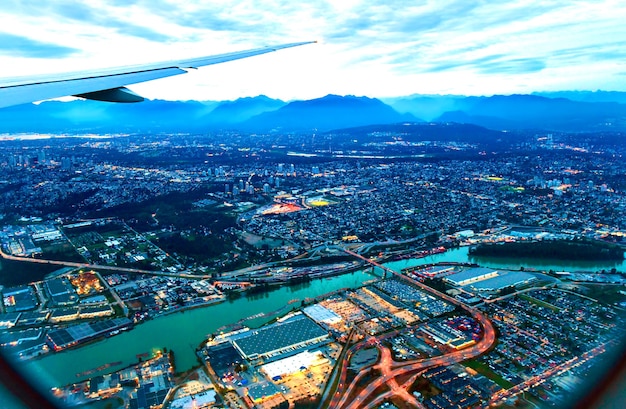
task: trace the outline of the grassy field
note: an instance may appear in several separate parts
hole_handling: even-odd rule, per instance
[[[20,261],[7,260],[1,259],[0,262],[0,284],[6,287],[10,287],[29,283],[42,280],[46,275],[61,268],[61,266],[35,263]]]
[[[257,248],[262,248],[265,244],[270,249],[282,246],[286,241],[257,235],[247,232],[241,233],[241,239],[242,239],[249,244]]]
[[[462,363],[463,365],[474,370],[480,374],[490,379],[503,388],[508,389],[514,386],[513,382],[508,381],[498,374],[493,371],[488,365],[482,362],[475,360],[470,360]]]
[[[587,290],[584,294],[599,301],[603,303],[610,304],[618,303],[626,301],[626,295],[619,293],[623,286],[606,284],[607,285],[599,284],[590,284],[584,286]]]
[[[42,247],[42,254],[41,258],[53,260],[63,261],[78,262],[84,262],[84,259],[78,254],[74,248],[70,243],[65,242],[61,244],[55,244]]]
[[[556,312],[560,311],[560,309],[552,304],[537,299],[533,297],[526,294],[520,294],[519,296],[520,298],[525,300],[536,305],[541,306],[547,308]]]

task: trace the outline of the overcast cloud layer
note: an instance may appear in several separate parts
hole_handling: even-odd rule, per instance
[[[201,69],[189,74],[130,87],[148,98],[220,100],[263,94],[284,100],[312,98],[331,93],[384,97],[423,93],[486,95],[553,90],[626,90],[626,8],[621,1],[598,0],[498,1],[462,0],[409,1],[369,0],[314,1],[278,0],[258,1],[98,0],[3,0],[0,15],[0,73],[2,77],[106,67],[213,54],[288,42],[318,40],[316,44]]]

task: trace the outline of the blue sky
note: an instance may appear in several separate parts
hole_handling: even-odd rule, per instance
[[[368,0],[305,1],[289,0],[245,1],[111,0],[2,0],[0,12],[0,77],[6,77],[116,66],[206,55],[297,41],[316,40],[320,43],[200,69],[180,76],[129,87],[147,98],[171,99],[223,100],[262,94],[287,100],[316,98],[330,93],[386,97],[423,93],[482,95],[521,93],[551,90],[626,90],[626,7],[622,1],[596,0],[499,1],[477,0],[394,1]]]

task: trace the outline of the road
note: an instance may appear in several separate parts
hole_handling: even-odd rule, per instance
[[[338,390],[331,401],[330,408],[345,409],[373,408],[384,401],[392,398],[405,402],[408,406],[419,408],[423,406],[407,391],[418,376],[427,369],[439,366],[446,366],[477,357],[491,348],[496,340],[495,329],[487,317],[478,310],[462,303],[421,283],[388,268],[359,254],[344,248],[343,251],[384,270],[415,286],[467,311],[483,327],[483,337],[473,345],[461,350],[457,350],[441,356],[402,362],[393,361],[390,350],[380,343],[381,339],[391,335],[387,334],[380,337],[372,337],[353,346],[341,363],[342,369]],[[347,369],[352,354],[362,348],[374,345],[380,352],[380,361],[366,371],[361,371],[350,383],[346,385]],[[377,375],[364,388],[359,384],[361,380],[373,373]],[[397,380],[401,377],[405,379],[408,375],[410,380],[401,383]]]
[[[124,316],[128,316],[128,308],[127,306],[120,297],[117,292],[113,290],[113,289],[105,279],[101,276],[99,272],[96,272],[97,277],[99,278],[100,282],[102,282],[109,292],[115,299],[116,300],[116,304],[120,306],[120,308],[122,308]]]
[[[211,278],[210,275],[199,275],[183,273],[175,273],[160,271],[154,271],[131,268],[93,264],[75,262],[41,259],[14,256],[7,254],[0,248],[0,256],[4,259],[25,262],[78,268],[114,271],[163,276],[179,278],[202,279],[207,279]]]
[[[581,357],[575,357],[547,371],[530,378],[521,383],[516,385],[509,389],[503,389],[493,395],[490,401],[484,406],[485,408],[499,404],[514,396],[522,393],[545,382],[550,378],[561,374],[592,359],[605,352],[608,345],[603,344],[581,355]]]
[[[478,343],[462,350],[454,351],[445,355],[406,362],[396,362],[392,360],[389,349],[378,344],[378,348],[381,353],[381,358],[378,364],[370,369],[380,370],[381,375],[368,383],[367,387],[361,390],[354,399],[347,401],[358,388],[359,380],[366,376],[367,372],[360,372],[351,383],[340,390],[340,398],[333,401],[336,405],[330,407],[337,408],[355,409],[368,406],[366,402],[381,399],[388,399],[394,396],[414,407],[419,407],[414,397],[407,392],[407,388],[412,385],[408,381],[400,385],[395,378],[408,375],[414,375],[432,367],[447,366],[470,359],[474,358],[482,354],[492,347],[495,342],[495,330],[484,316],[474,316],[483,324],[484,336]],[[390,389],[384,393],[372,396],[375,392],[385,385]]]
[[[320,401],[321,402],[320,407],[333,407],[331,406],[325,406],[326,401],[336,392],[336,387],[345,381],[345,373],[347,368],[346,366],[338,367],[340,366],[335,366],[326,383],[326,388],[323,392]],[[350,331],[346,339],[346,342],[337,359],[337,362],[341,362],[345,360],[350,351],[349,345],[352,341],[352,337],[356,335],[356,327],[353,327]],[[348,363],[351,358],[347,358]],[[339,380],[335,381],[338,376]]]

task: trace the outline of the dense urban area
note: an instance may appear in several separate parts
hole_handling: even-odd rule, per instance
[[[130,336],[144,326],[232,304],[238,319],[222,324],[196,322],[206,336],[182,341],[187,350],[159,344],[158,336],[143,341],[147,352],[112,361],[103,356],[101,365],[77,369],[68,379],[45,388],[63,406],[150,408],[405,408],[568,407],[574,399],[582,400],[621,346],[626,316],[626,276],[623,269],[626,223],[626,148],[615,133],[577,134],[522,131],[499,132],[454,124],[407,124],[314,134],[104,135],[13,135],[0,139],[0,247],[0,348],[13,361],[46,367],[47,360]],[[252,300],[271,300],[277,288],[301,289],[357,272],[367,275],[358,284],[299,297],[265,310],[249,309]],[[480,262],[508,258],[613,263],[613,267],[524,268],[522,263],[505,268],[487,267]],[[193,348],[194,365],[179,368],[177,364]],[[445,258],[469,248],[463,260]]]

